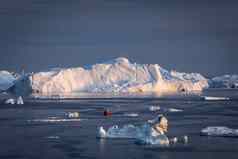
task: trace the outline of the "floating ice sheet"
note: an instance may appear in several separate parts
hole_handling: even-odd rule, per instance
[[[207,96],[203,96],[201,97],[205,100],[211,100],[209,101],[215,100],[213,101],[220,100],[230,100],[230,98],[226,97],[219,97]]]
[[[201,134],[203,135],[210,136],[216,136],[231,137],[238,137],[238,129],[232,129],[227,127],[219,126],[215,126],[213,127],[207,127],[201,130]]]
[[[40,122],[49,123],[64,122],[71,122],[80,121],[83,119],[72,119],[58,118],[49,118],[45,119],[40,119],[28,120],[28,122]]]
[[[182,112],[184,110],[181,109],[169,108],[168,107],[168,112]]]
[[[59,139],[61,137],[57,136],[49,136],[46,138],[51,139]]]
[[[137,113],[124,113],[124,116],[131,117],[138,117],[140,115]]]

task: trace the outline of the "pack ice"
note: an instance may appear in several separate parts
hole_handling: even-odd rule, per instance
[[[93,65],[89,67],[82,67],[59,69],[55,69],[47,71],[32,74],[29,78],[31,87],[34,92],[40,93],[46,95],[61,93],[84,92],[169,92],[200,91],[203,89],[208,87],[208,80],[201,75],[197,73],[181,73],[174,71],[168,71],[164,69],[157,64],[141,64],[131,63],[128,59],[124,58],[116,58],[116,59],[103,63]]]

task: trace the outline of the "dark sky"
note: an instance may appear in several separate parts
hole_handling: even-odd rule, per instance
[[[23,65],[27,71],[38,71],[54,67],[62,67],[81,66],[100,62],[121,56],[128,57],[131,61],[139,63],[157,63],[167,69],[175,69],[179,71],[192,72],[199,72],[207,76],[238,73],[237,67],[238,53],[238,1],[220,0],[143,0],[133,0],[129,1],[125,0],[0,0],[0,70],[5,69],[18,72]]]

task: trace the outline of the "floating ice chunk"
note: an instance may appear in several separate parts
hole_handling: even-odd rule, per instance
[[[170,142],[171,143],[176,144],[178,142],[186,144],[188,143],[188,136],[184,135],[186,136],[180,137],[182,138],[174,137],[169,140]]]
[[[49,123],[64,122],[72,122],[81,121],[81,119],[59,119],[61,118],[55,119],[50,119],[52,118],[48,119],[40,119],[28,120],[28,122],[42,122]]]
[[[12,98],[8,99],[3,103],[7,104],[11,104],[14,105],[15,104],[20,105],[24,104],[23,100],[21,96],[19,96],[16,100]]]
[[[140,115],[136,113],[125,113],[124,116],[133,117],[138,117]]]
[[[184,143],[188,143],[188,136],[184,135],[186,136],[183,136],[183,141]]]
[[[103,127],[100,127],[99,129],[98,136],[102,136],[102,138],[129,138],[136,139],[136,142],[140,144],[150,144],[154,145],[167,146],[169,145],[169,141],[166,135],[164,135],[153,133],[153,130],[149,124],[145,124],[141,126],[135,126],[131,124],[127,125],[124,125],[124,126],[120,128],[116,125],[113,126],[108,129],[108,131],[104,130]]]
[[[168,112],[182,112],[184,110],[181,109],[169,108],[168,107]]]
[[[80,115],[79,112],[69,112],[65,114],[68,116],[66,117],[71,118],[79,118]]]
[[[97,137],[102,138],[106,138],[106,136],[107,134],[105,129],[101,126],[100,128],[99,126]]]
[[[57,136],[49,136],[46,138],[51,139],[59,139],[61,137]]]
[[[168,108],[162,108],[159,106],[151,106],[150,105],[149,110],[153,112],[154,111],[168,112],[182,112],[183,110],[182,109]]]
[[[173,137],[175,138],[170,139],[170,142],[175,143],[173,144],[177,143],[178,140],[177,137]]]
[[[217,136],[232,137],[238,137],[238,129],[233,129],[226,127],[219,126],[215,127],[207,127],[201,130],[201,134],[203,135],[212,136]]]
[[[11,105],[15,104],[15,100],[11,98],[9,99],[8,99],[3,103],[8,104],[13,104]]]
[[[206,96],[201,97],[205,100],[230,100],[230,98],[226,97],[218,97]]]
[[[160,106],[150,106],[149,109],[151,111],[159,111],[161,109]]]
[[[24,104],[23,99],[20,95],[17,99],[16,103],[19,105],[23,105]]]

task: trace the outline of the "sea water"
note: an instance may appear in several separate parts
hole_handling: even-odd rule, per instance
[[[138,96],[118,98],[93,98],[93,97],[55,100],[24,99],[24,105],[0,105],[0,128],[1,132],[0,139],[0,158],[9,159],[32,158],[64,158],[68,159],[77,158],[84,158],[88,159],[97,158],[109,159],[142,158],[182,159],[186,158],[201,159],[210,158],[223,159],[229,157],[229,159],[236,159],[238,150],[238,138],[204,136],[200,134],[201,130],[210,126],[224,126],[235,129],[238,129],[238,91],[234,90],[211,90],[202,94],[202,96],[211,96],[228,97],[233,100],[222,101],[218,100],[207,101],[201,99],[200,95],[194,96],[187,95],[180,97],[158,97],[152,96],[142,97]],[[96,137],[99,127],[102,126],[107,130],[116,124],[120,128],[126,125],[132,125],[128,129],[134,133],[134,126],[138,126],[142,125],[149,120],[153,120],[161,112],[167,117],[169,124],[167,135],[169,139],[177,138],[177,142],[166,147],[144,144],[137,144],[136,140],[131,135],[131,138],[109,138],[100,139]],[[171,108],[182,110],[178,112],[174,111],[150,111],[150,106],[160,106],[161,110],[167,110]],[[79,119],[73,120],[64,115],[69,112],[80,112]],[[109,108],[112,112],[112,116],[106,117],[102,115],[105,108]],[[181,142],[185,135],[189,141],[187,143]],[[124,114],[136,113],[139,115],[132,117]],[[43,121],[52,121],[50,122],[41,122]]]

